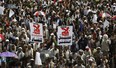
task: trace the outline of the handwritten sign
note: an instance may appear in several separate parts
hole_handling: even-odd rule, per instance
[[[57,35],[57,42],[58,40],[57,44],[60,45],[72,45],[72,36],[73,30],[72,26],[68,26],[64,27],[59,26],[58,28]]]
[[[31,41],[34,41],[42,43],[43,41],[43,25],[39,23],[30,23],[30,29]]]

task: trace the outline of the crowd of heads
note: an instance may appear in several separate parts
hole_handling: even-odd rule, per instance
[[[35,61],[35,52],[40,52],[40,53],[45,50],[49,51],[53,54],[52,58],[51,56],[47,54],[45,55],[45,59],[40,66],[40,67],[45,68],[113,68],[112,65],[115,68],[116,60],[111,60],[115,58],[116,58],[116,16],[115,18],[116,10],[116,5],[115,0],[0,0],[0,6],[5,7],[4,13],[0,16],[0,37],[1,35],[0,42],[0,52],[10,51],[18,55],[18,60],[14,59],[17,60],[13,63],[17,63],[13,66],[30,67],[35,67],[33,66],[35,65],[30,63]],[[73,26],[73,41],[72,45],[63,45],[61,46],[57,45],[57,27],[59,26]],[[28,25],[31,23],[42,23],[43,25],[43,32],[44,42],[42,43],[34,42],[30,41],[31,36],[30,33],[30,28],[32,28]],[[13,13],[15,14],[10,17],[9,16],[9,12],[12,8]]]

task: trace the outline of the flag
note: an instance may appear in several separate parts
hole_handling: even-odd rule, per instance
[[[0,13],[2,16],[5,8],[0,6]]]
[[[10,9],[9,13],[9,17],[12,17],[14,15],[14,11]]]

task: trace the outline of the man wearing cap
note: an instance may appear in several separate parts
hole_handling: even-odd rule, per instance
[[[95,59],[97,65],[100,65],[101,61],[100,59],[103,57],[103,52],[102,52],[100,47],[97,47],[96,50],[97,50],[93,55]]]
[[[22,47],[19,47],[17,52],[15,53],[17,54],[19,59],[21,60],[24,56],[25,55],[23,51],[22,52]]]
[[[5,46],[8,51],[10,49],[9,40],[9,39],[6,39],[6,42],[4,48]]]
[[[83,50],[81,48],[79,51],[79,54],[81,58],[84,62],[85,64],[85,60],[86,56]]]
[[[17,52],[16,53],[18,57],[21,62],[21,66],[23,67],[23,63],[24,59],[23,59],[25,55],[25,54],[22,49],[22,47],[19,47]]]

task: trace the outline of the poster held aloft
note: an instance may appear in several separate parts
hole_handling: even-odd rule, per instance
[[[36,42],[42,43],[43,41],[43,25],[40,23],[30,23],[30,29],[31,41]]]
[[[58,43],[56,44],[61,45],[72,45],[72,39],[73,27],[71,26],[67,26],[61,27],[63,26],[58,26],[57,36],[59,37],[57,39]]]

